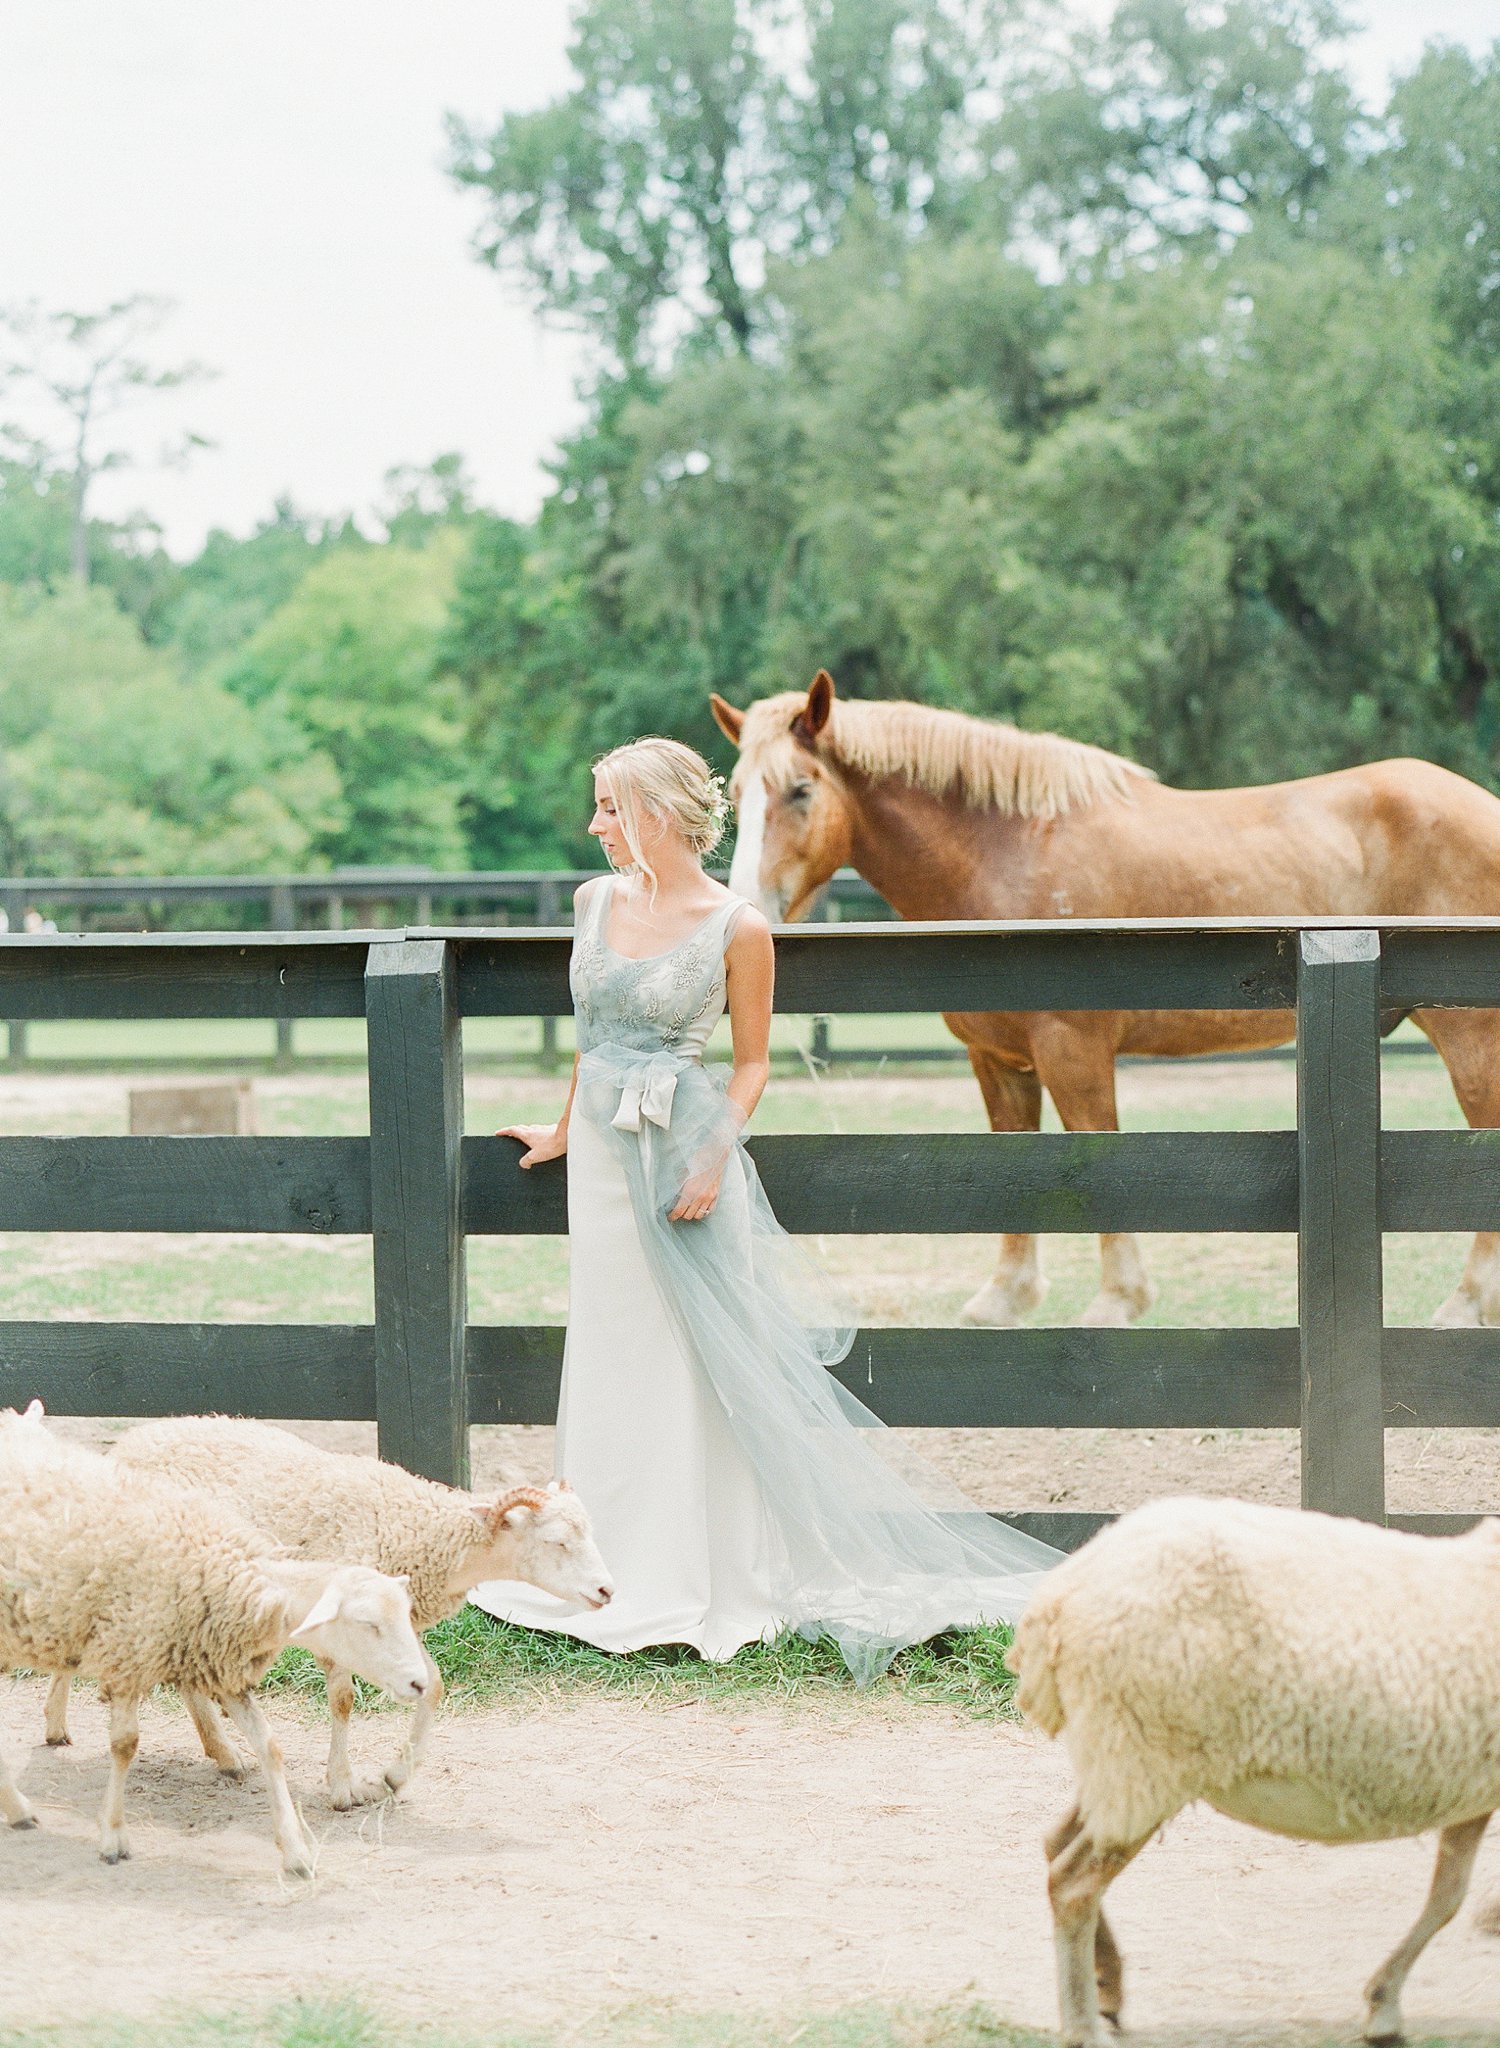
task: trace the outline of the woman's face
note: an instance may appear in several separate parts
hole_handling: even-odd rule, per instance
[[[612,866],[618,869],[630,868],[632,857],[608,786],[603,776],[595,776],[595,810],[588,832],[598,839]]]

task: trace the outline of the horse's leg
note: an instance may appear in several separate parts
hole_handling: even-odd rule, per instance
[[[1369,2009],[1364,2039],[1371,2042],[1395,2042],[1403,2035],[1399,2000],[1411,1967],[1433,1936],[1451,1921],[1463,1902],[1480,1842],[1490,1818],[1489,1814],[1441,1830],[1435,1868],[1425,1908],[1406,1937],[1382,1964],[1364,1990]]]
[[[1444,1060],[1466,1121],[1474,1128],[1500,1128],[1500,1015],[1492,1011],[1456,1010],[1416,1010],[1411,1015]],[[1436,1326],[1500,1326],[1500,1233],[1482,1231],[1475,1235],[1460,1283],[1435,1313],[1433,1321]]]
[[[1008,1232],[1000,1237],[999,1260],[994,1278],[969,1299],[960,1311],[961,1323],[1001,1328],[1015,1327],[1044,1300],[1048,1286],[1041,1269],[1036,1236]],[[1041,1126],[1041,1086],[1034,1072],[1018,1070],[984,1047],[969,1044],[967,1049],[983,1098],[992,1132],[1037,1132]]]
[[[1112,1019],[1102,1013],[1097,1020],[1053,1015],[1038,1016],[1033,1027],[1032,1043],[1038,1076],[1052,1099],[1067,1131],[1115,1131],[1119,1130],[1115,1078],[1115,1048]],[[1106,1233],[1101,1235],[1101,1282],[1099,1292],[1077,1319],[1084,1325],[1124,1326],[1136,1320],[1152,1306],[1156,1292],[1148,1274],[1134,1233]]]

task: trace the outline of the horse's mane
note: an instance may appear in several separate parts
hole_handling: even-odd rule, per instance
[[[836,700],[818,744],[838,763],[871,776],[900,775],[911,784],[938,796],[956,789],[967,805],[1030,818],[1050,818],[1105,798],[1130,798],[1134,781],[1155,779],[1150,770],[1098,747],[1047,733],[1029,733],[1010,724],[904,701]],[[787,692],[752,704],[746,711],[740,746],[773,779],[792,780],[796,747],[791,728],[807,701],[803,692]]]

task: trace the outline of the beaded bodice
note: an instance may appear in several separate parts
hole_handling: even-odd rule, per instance
[[[605,937],[616,880],[609,876],[586,888],[581,904],[570,965],[570,980],[580,1052],[608,1043],[651,1053],[668,1050],[690,1059],[699,1058],[726,1005],[725,950],[743,899],[728,898],[677,946],[637,960],[616,951]]]

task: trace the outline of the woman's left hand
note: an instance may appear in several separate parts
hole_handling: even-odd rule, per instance
[[[692,1175],[684,1182],[675,1205],[669,1212],[668,1221],[703,1220],[715,1209],[719,1195],[723,1176],[723,1167],[716,1170]]]

